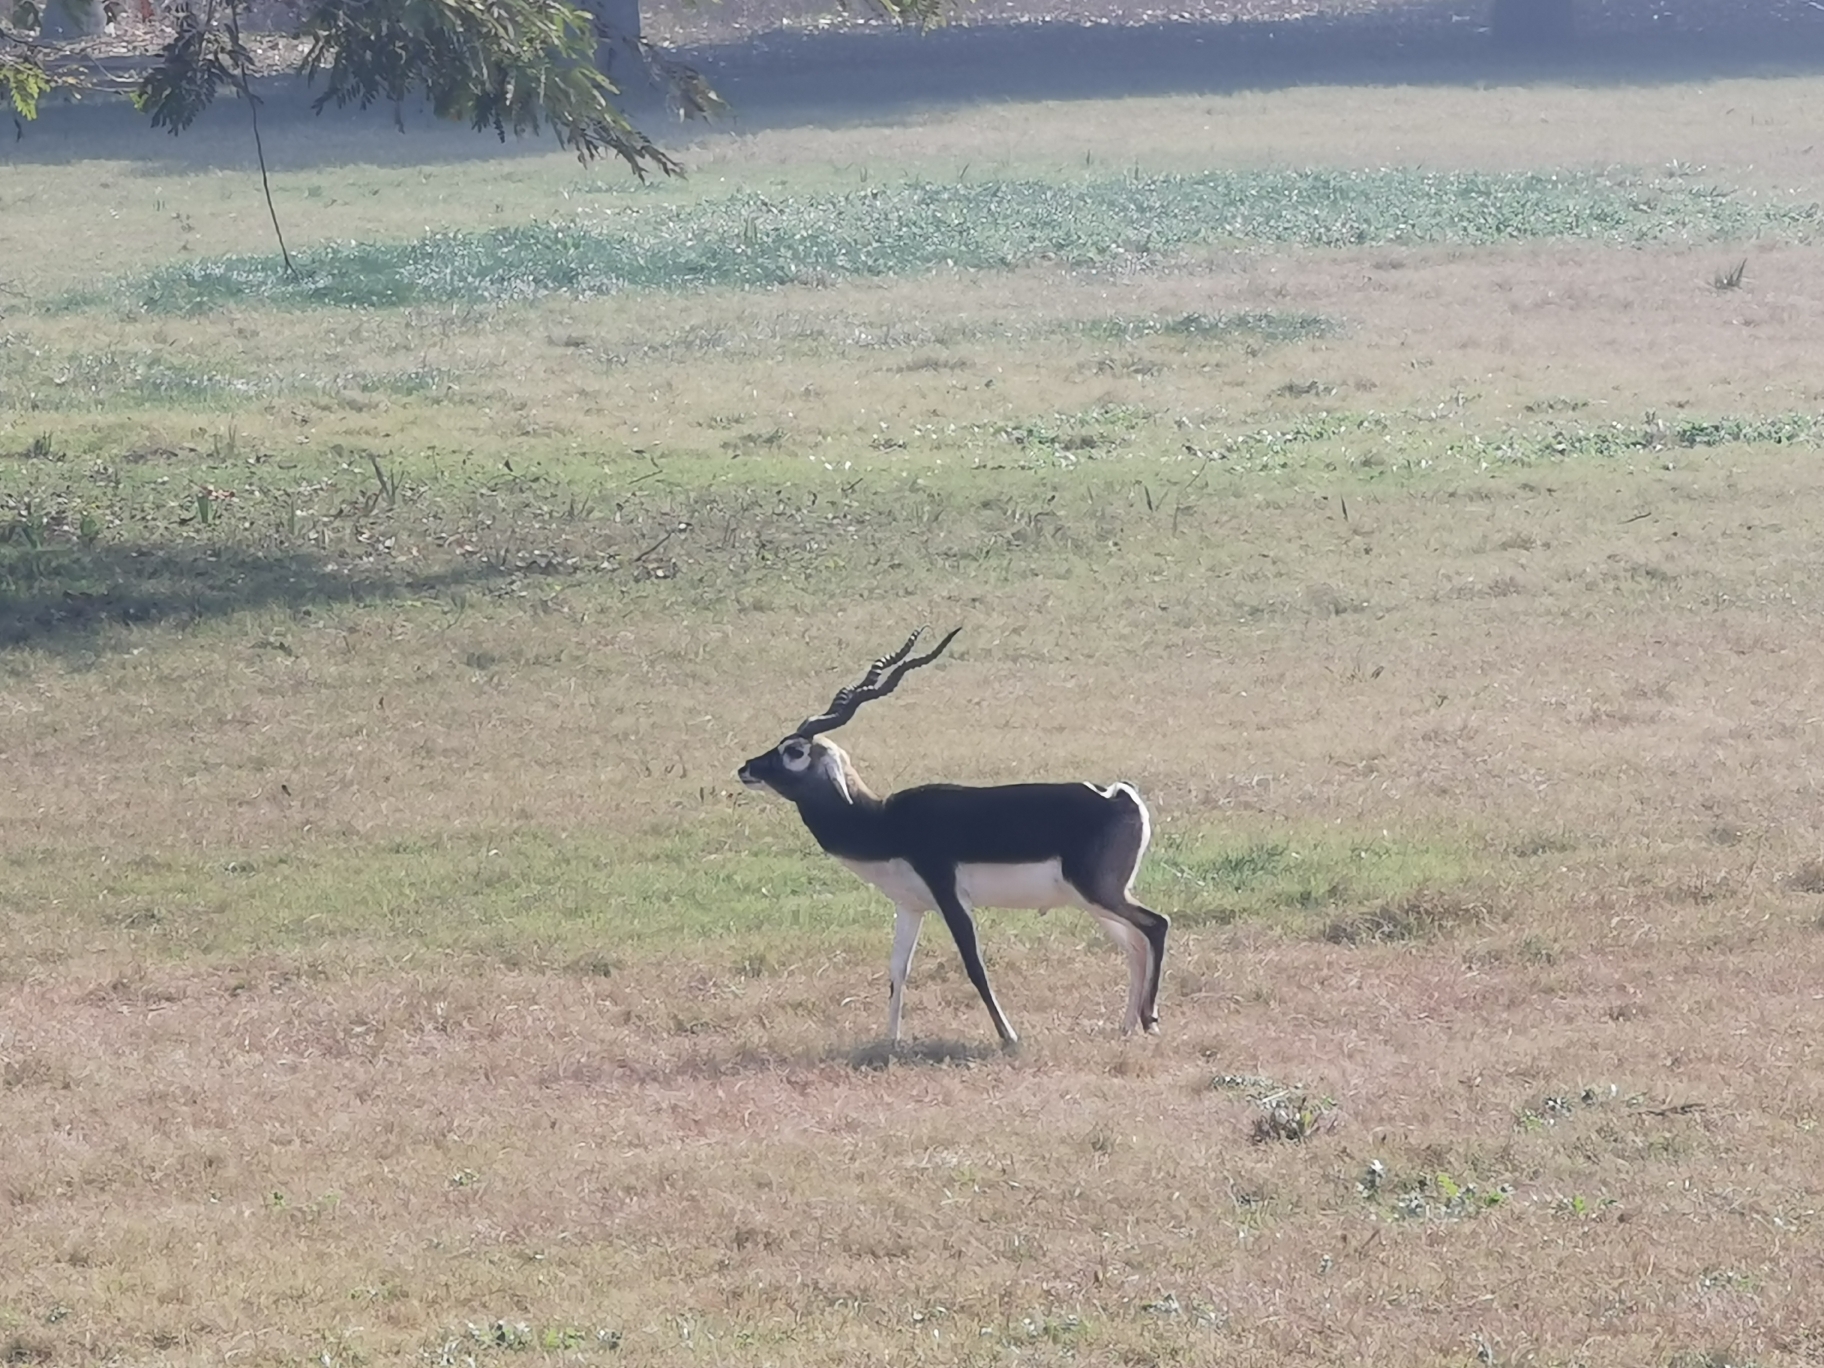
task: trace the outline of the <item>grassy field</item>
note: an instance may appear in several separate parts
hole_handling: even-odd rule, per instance
[[[554,155],[419,166],[318,165],[274,183],[304,278],[279,272],[253,178],[174,163],[0,164],[0,1361],[35,1363],[1807,1364],[1824,1358],[1818,1123],[1824,1115],[1818,633],[1824,614],[1824,187],[1811,146],[1819,82],[1773,79],[1685,89],[1330,90],[936,113],[906,126],[709,138],[687,183],[640,188]],[[1140,893],[1174,920],[1160,1039],[1120,1038],[1123,965],[1085,916],[985,912],[985,958],[1024,1048],[1005,1056],[937,925],[912,975],[904,1051],[882,1050],[890,911],[732,773],[920,622],[965,627],[952,652],[842,734],[874,785],[1077,777],[1138,783],[1159,824]]]

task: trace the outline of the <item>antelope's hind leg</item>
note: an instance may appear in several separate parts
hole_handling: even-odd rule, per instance
[[[1090,910],[1109,937],[1124,954],[1128,965],[1129,986],[1122,1026],[1122,1034],[1130,1034],[1142,1024],[1150,952],[1147,940],[1123,914],[1093,905]]]
[[[1065,875],[1082,896],[1088,909],[1101,920],[1113,938],[1129,953],[1130,991],[1124,1030],[1142,1029],[1151,1035],[1158,1032],[1158,998],[1170,919],[1134,900],[1131,891],[1150,839],[1150,819],[1137,794],[1125,789],[1121,794],[1131,805],[1129,817],[1115,826],[1103,841],[1064,869]]]
[[[1151,1035],[1159,1032],[1158,999],[1170,920],[1164,915],[1129,899],[1125,899],[1122,916],[1135,940],[1142,941],[1145,964],[1143,985],[1139,988],[1139,1026]]]

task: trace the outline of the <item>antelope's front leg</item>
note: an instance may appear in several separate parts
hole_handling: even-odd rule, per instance
[[[905,989],[924,914],[921,910],[897,905],[894,941],[890,963],[890,991],[887,1035],[890,1043],[897,1044],[900,1039]]]
[[[918,868],[917,872],[931,890],[935,901],[951,932],[969,978],[985,1005],[1004,1047],[1010,1050],[1018,1046],[1018,1037],[1006,1019],[990,987],[980,952],[977,931],[971,907],[957,895],[954,869]]]

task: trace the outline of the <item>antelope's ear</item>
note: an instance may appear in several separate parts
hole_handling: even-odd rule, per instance
[[[846,755],[839,747],[827,741],[820,741],[813,746],[812,759],[838,792],[844,803],[853,803],[853,793],[850,782],[851,773]]]

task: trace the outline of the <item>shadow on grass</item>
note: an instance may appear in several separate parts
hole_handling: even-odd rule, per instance
[[[994,1044],[941,1039],[897,1042],[876,1041],[838,1053],[832,1057],[858,1070],[877,1071],[896,1066],[931,1066],[972,1065],[1002,1057],[1009,1052]]]
[[[954,25],[929,32],[830,29],[766,34],[743,43],[691,49],[681,55],[707,75],[747,129],[876,120],[890,113],[991,102],[1068,101],[1259,92],[1310,86],[1464,86],[1574,82],[1592,86],[1645,87],[1754,75],[1813,73],[1824,69],[1824,13],[1807,3],[1692,0],[1672,23],[1653,0],[1578,0],[1583,30],[1559,52],[1511,52],[1492,41],[1485,22],[1489,0],[1455,0],[1287,18],[1178,19],[1141,23],[1016,22]]]
[[[1474,85],[1572,81],[1590,85],[1649,86],[1742,76],[1824,72],[1824,12],[1808,0],[1698,0],[1679,7],[1675,23],[1658,0],[1578,0],[1586,28],[1567,49],[1549,55],[1504,53],[1491,41],[1485,23],[1488,0],[1460,0],[1294,18],[1127,22],[1137,11],[1113,4],[1109,22],[1036,21],[957,24],[925,34],[882,27],[782,31],[676,50],[673,55],[702,71],[727,100],[742,131],[876,121],[915,110],[1015,101],[1224,94],[1305,86]],[[259,83],[262,131],[272,167],[292,171],[351,164],[398,167],[548,153],[554,144],[538,138],[506,142],[434,119],[421,108],[311,112],[311,92],[301,79],[275,76]],[[179,139],[153,130],[123,100],[48,105],[19,139],[0,143],[0,163],[64,163],[93,158],[132,161],[144,175],[164,175],[183,169],[255,167],[245,109],[221,100]],[[664,107],[650,92],[634,90],[628,108],[664,141]]]
[[[439,593],[504,581],[508,575],[488,562],[460,561],[422,574],[409,574],[381,565],[347,564],[307,551],[267,551],[236,547],[181,547],[126,543],[87,548],[0,543],[0,652],[27,649],[74,655],[91,654],[121,629],[159,624],[189,626],[249,610],[273,609],[302,614],[323,608]]]

